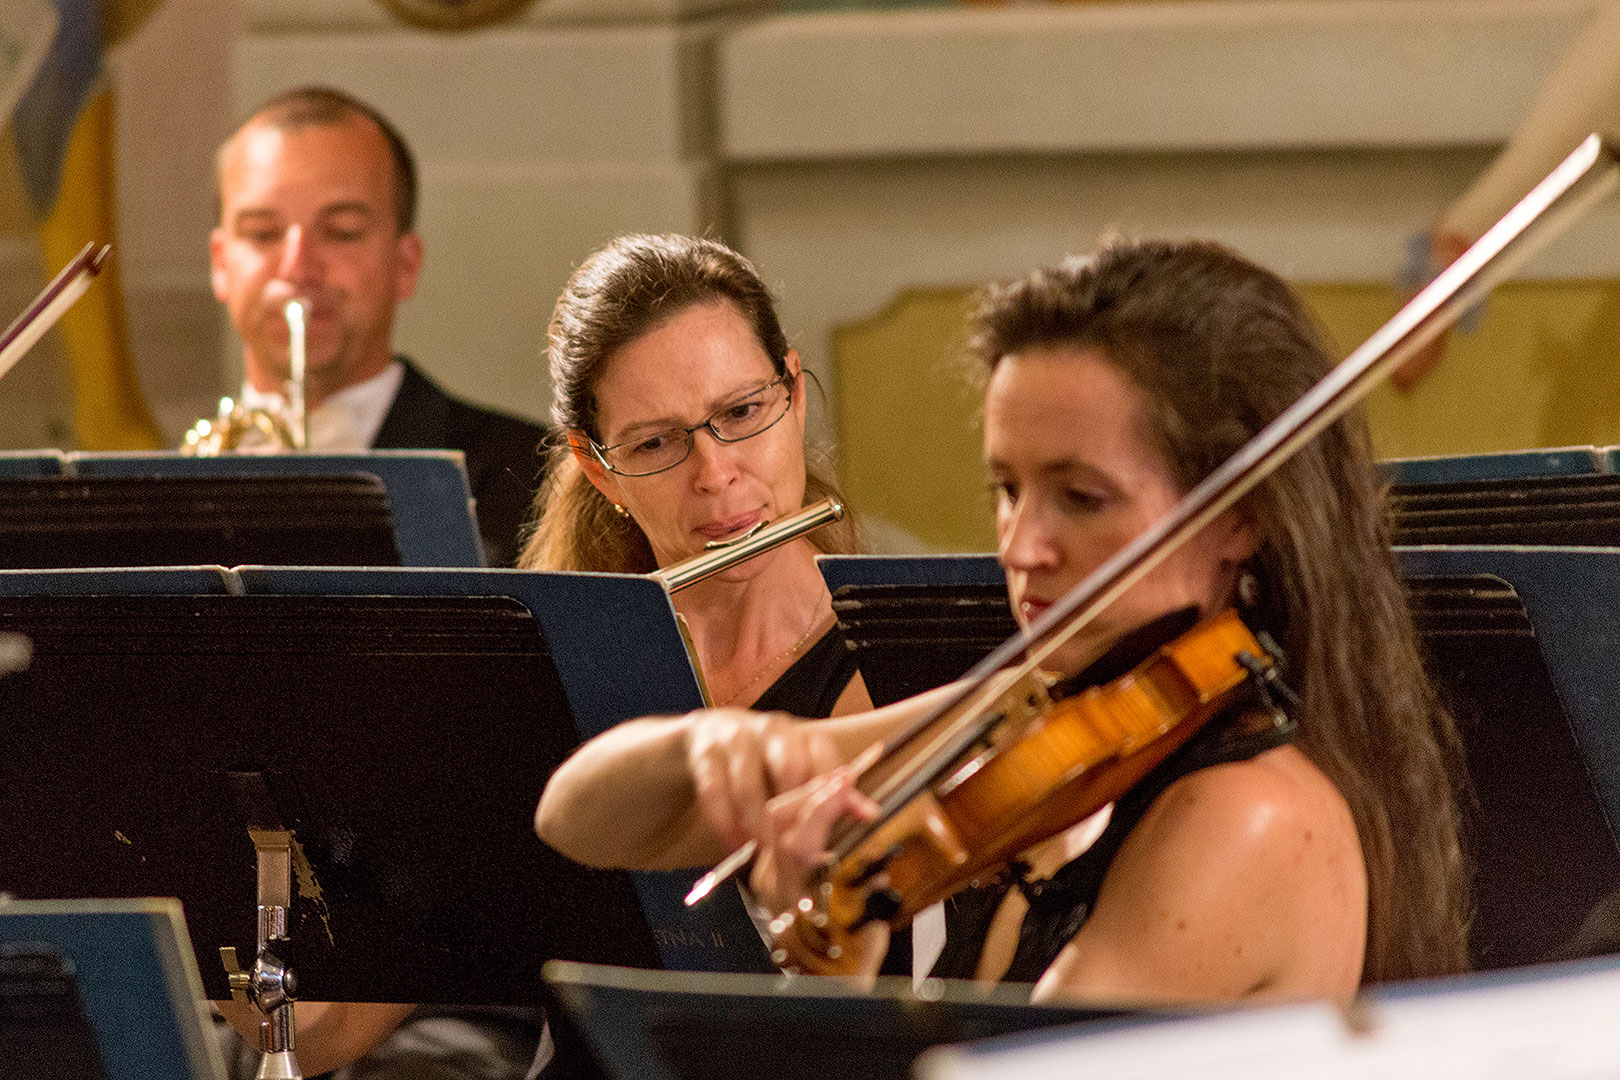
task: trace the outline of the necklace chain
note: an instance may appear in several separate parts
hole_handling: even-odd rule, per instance
[[[782,672],[777,669],[784,659],[795,656],[820,630],[834,622],[829,611],[824,615],[813,620],[804,634],[787,649],[771,658],[752,679],[719,705],[731,705],[742,699],[767,678],[779,677]]]

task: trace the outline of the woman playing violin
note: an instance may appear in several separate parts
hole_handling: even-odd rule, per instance
[[[556,305],[548,333],[555,422],[568,441],[554,450],[548,481],[537,502],[538,525],[519,562],[522,568],[644,573],[686,560],[714,542],[732,539],[765,522],[778,520],[833,492],[830,482],[806,464],[805,383],[797,353],[789,347],[764,283],[748,261],[719,243],[678,236],[625,236],[593,255],[575,271]],[[714,701],[823,716],[871,707],[863,685],[836,629],[828,593],[814,562],[815,551],[849,551],[854,543],[849,527],[834,525],[732,568],[675,596]]]
[[[1299,701],[1291,725],[1258,732],[1216,719],[1148,779],[1094,819],[1023,852],[1013,872],[947,900],[947,937],[935,974],[1035,981],[1035,994],[1147,1001],[1208,1001],[1270,996],[1348,998],[1362,982],[1453,971],[1465,963],[1465,881],[1453,787],[1456,735],[1422,672],[1403,594],[1393,568],[1365,422],[1356,414],[1334,425],[1128,592],[1048,661],[1063,676],[1082,671],[1120,636],[1181,607],[1207,615],[1233,606],[1280,642]],[[988,372],[983,439],[995,495],[999,551],[1016,617],[1026,625],[1171,506],[1326,372],[1330,364],[1297,297],[1276,277],[1212,244],[1122,243],[988,290],[975,316],[972,352]],[[845,764],[902,728],[949,688],[879,710],[807,727],[790,718],[726,711],[624,725],[588,744],[552,778],[537,817],[542,836],[571,856],[602,865],[674,866],[715,860],[748,838],[760,843],[750,882],[762,904],[788,911],[826,857],[834,823],[876,814]],[[888,929],[876,922],[853,937],[848,967],[873,971]],[[826,774],[801,785],[807,761]]]

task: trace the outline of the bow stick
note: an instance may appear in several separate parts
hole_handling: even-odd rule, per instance
[[[47,285],[22,313],[0,336],[0,378],[5,375],[61,317],[86,290],[100,271],[111,251],[110,246],[104,245],[98,248],[94,242],[87,244]]]

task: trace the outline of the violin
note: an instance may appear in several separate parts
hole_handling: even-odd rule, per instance
[[[790,969],[819,974],[847,974],[847,938],[875,920],[903,926],[924,908],[1004,865],[1034,844],[1074,826],[1129,790],[1214,718],[1233,709],[1254,710],[1268,727],[1288,723],[1277,702],[1292,697],[1280,680],[1280,653],[1269,637],[1253,634],[1233,609],[1199,621],[1191,608],[1165,616],[1130,635],[1079,676],[1057,683],[1034,671],[1002,689],[992,708],[994,723],[941,767],[928,770],[929,781],[922,793],[896,801],[893,776],[873,795],[897,806],[869,827],[852,827],[832,842],[833,859],[819,872],[805,901],[772,921],[773,961]],[[1125,659],[1141,655],[1145,641],[1156,645],[1145,659],[1130,666]],[[1125,673],[1100,681],[1122,665]]]
[[[1370,392],[1385,376],[1433,339],[1588,207],[1620,185],[1620,161],[1613,146],[1592,135],[1469,249],[1370,338],[1182,498],[1161,520],[1130,542],[1039,617],[970,670],[947,701],[892,742],[857,778],[857,786],[880,806],[876,820],[836,828],[829,861],[814,877],[809,894],[772,920],[773,960],[785,967],[823,974],[848,974],[857,959],[845,945],[859,929],[877,920],[897,926],[967,882],[1080,821],[1133,786],[1212,717],[1244,703],[1240,696],[1252,687],[1253,704],[1268,710],[1280,659],[1231,612],[1217,614],[1156,649],[1148,659],[1119,677],[1068,695],[1041,676],[1042,663],[1107,607]],[[686,901],[692,904],[753,856],[750,842],[699,882]]]

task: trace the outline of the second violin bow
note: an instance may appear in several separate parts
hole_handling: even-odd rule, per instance
[[[102,268],[111,251],[108,245],[98,246],[93,242],[86,245],[47,285],[22,313],[0,336],[0,378],[5,375],[61,317],[88,288]]]

